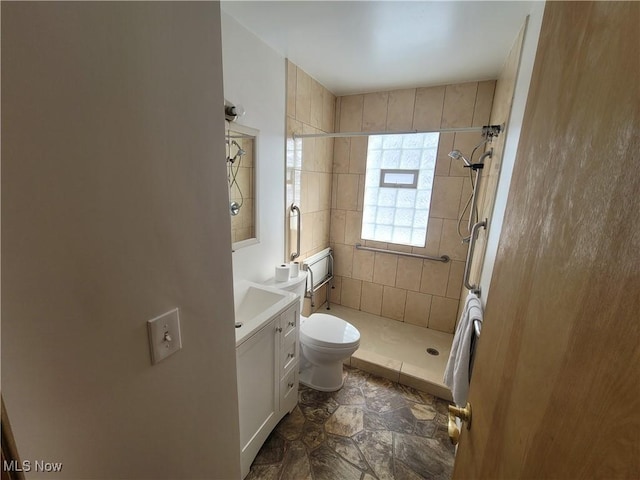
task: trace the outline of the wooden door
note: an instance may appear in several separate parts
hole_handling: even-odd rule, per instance
[[[469,396],[473,409],[472,428],[462,433],[454,471],[454,479],[509,478],[640,478],[640,121],[640,54],[639,50],[640,2],[547,2],[506,215],[486,309]]]

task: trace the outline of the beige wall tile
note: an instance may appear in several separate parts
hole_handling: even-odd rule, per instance
[[[352,277],[358,279],[363,280],[366,282],[371,282],[373,278],[373,274],[375,254],[372,252],[362,250],[354,249],[353,256],[352,273]]]
[[[359,309],[361,297],[362,282],[363,281],[346,277],[342,277],[342,282],[341,303],[342,305],[350,308]]]
[[[320,187],[318,178],[321,175],[314,172],[308,172],[307,175],[308,179],[308,183],[306,186],[308,195],[307,200],[308,202],[305,208],[305,212],[314,212],[319,210],[319,189]]]
[[[313,312],[319,312],[324,313],[326,307],[322,306],[325,304],[327,297],[327,291],[328,285],[325,285],[314,293],[314,302],[315,306],[313,308]]]
[[[337,197],[337,208],[345,210],[357,210],[358,202],[358,196],[359,176],[352,174],[338,174]]]
[[[452,159],[447,155],[453,150],[453,146],[455,135],[454,133],[441,133],[440,136],[436,161],[435,176],[448,176]]]
[[[463,277],[465,262],[459,261],[451,261],[449,276],[446,294],[446,297],[450,298],[459,299],[462,285],[463,281]]]
[[[395,286],[398,257],[392,254],[376,253],[375,256],[374,272],[373,281],[376,283],[391,286]]]
[[[448,282],[450,266],[450,262],[446,263],[438,262],[436,261],[424,260],[423,264],[420,288],[420,292],[434,295],[445,296]]]
[[[323,102],[323,88],[316,80],[312,78],[311,81],[311,99],[310,122],[313,127],[320,129],[322,128]]]
[[[513,97],[518,70],[525,27],[523,27],[514,43],[497,80],[494,93],[494,99],[491,111],[491,124],[498,124],[507,123]]]
[[[381,314],[383,291],[383,286],[381,285],[368,282],[363,282],[362,286],[361,303],[360,310],[377,315]]]
[[[330,92],[325,88],[323,91],[323,105],[322,126],[322,130],[326,132],[334,132],[335,110],[336,97]]]
[[[360,212],[364,211],[363,210],[364,193],[365,187],[366,175],[363,174],[359,176],[358,184],[357,209]]]
[[[312,234],[312,248],[324,248],[328,245],[329,239],[330,215],[328,210],[323,210],[316,212],[313,225]]]
[[[345,231],[346,211],[335,209],[331,209],[331,224],[330,239],[331,243],[336,243],[345,244]]]
[[[396,131],[411,130],[413,123],[413,116],[416,94],[416,89],[405,89],[403,90],[396,90],[389,92],[386,130],[391,131]]]
[[[466,259],[468,244],[462,243],[457,231],[457,220],[449,220],[447,219],[443,221],[442,237],[441,238],[439,255],[448,255],[453,260],[459,260],[463,261]]]
[[[450,177],[436,176],[434,179],[430,210],[430,216],[440,218],[457,219],[462,189],[463,178],[457,177]]]
[[[406,290],[388,286],[384,286],[382,302],[382,316],[394,319],[395,320],[402,321],[404,317],[405,307],[407,292]]]
[[[440,331],[450,333],[454,332],[458,307],[458,300],[437,296],[433,296],[431,306],[428,327]]]
[[[353,247],[341,244],[333,244],[334,266],[334,274],[345,277],[352,277],[353,250]]]
[[[473,114],[478,84],[475,81],[470,83],[449,85],[446,86],[445,98],[442,116],[442,122],[441,126],[444,128],[465,127],[470,127],[472,123]]]
[[[337,304],[341,304],[342,277],[340,276],[334,275],[333,280],[333,284],[330,293],[330,302]]]
[[[353,137],[351,140],[349,162],[349,173],[360,174],[365,174],[366,172],[367,153],[368,141],[367,137]]]
[[[292,61],[287,60],[287,82],[286,89],[287,115],[295,117],[296,107],[296,65],[291,62]]]
[[[305,171],[315,171],[316,138],[312,137],[302,139],[302,169]],[[316,129],[306,124],[303,124],[303,134],[311,134],[316,133]]]
[[[424,253],[426,255],[439,255],[440,249],[440,239],[442,236],[442,224],[443,220],[440,218],[435,218],[431,217],[433,218],[429,218],[429,223],[427,226],[427,240]]]
[[[436,87],[418,88],[416,92],[415,109],[413,119],[413,128],[419,130],[439,129],[441,125],[443,108],[443,104],[445,96],[445,86]]]
[[[362,242],[361,235],[362,212],[354,211],[346,211],[345,235],[344,244],[354,245]]]
[[[332,173],[333,161],[333,154],[334,142],[332,138],[316,138],[316,147],[317,151],[316,158],[316,167],[319,172],[328,173]]]
[[[442,231],[443,219],[430,217],[428,224],[425,246],[424,248],[418,247],[413,247],[411,252],[416,254],[437,256],[439,253],[440,242]]]
[[[337,199],[338,183],[338,179],[339,175],[337,174],[333,174],[332,177],[332,181],[331,186],[332,184],[331,193],[331,208],[337,208]]]
[[[432,295],[409,291],[407,293],[404,322],[419,326],[426,327],[428,323],[430,307],[431,307]]]
[[[334,127],[333,131],[335,132],[339,132],[341,131],[340,126],[340,116],[342,101],[342,97],[336,97],[335,106]]]
[[[324,164],[326,160],[327,154],[326,150],[327,146],[327,138],[315,138],[314,164],[313,165],[312,170],[318,172],[324,172]],[[316,132],[320,133],[320,131],[316,129]]]
[[[311,106],[311,79],[304,71],[297,67],[296,72],[296,111],[295,115],[296,119],[307,124],[310,122]]]
[[[405,257],[398,257],[398,261],[395,286],[409,290],[419,291],[422,271],[423,260],[417,258]]]
[[[312,246],[313,235],[314,213],[303,213],[301,220],[301,252],[306,252],[310,251],[313,247]]]
[[[349,173],[349,162],[350,152],[351,138],[336,138],[334,142],[333,173]]]
[[[309,210],[309,189],[308,187],[310,172],[306,172],[297,170],[293,173],[295,173],[295,183],[297,184],[299,177],[300,192],[300,196],[298,200],[298,205],[301,211],[305,212]]]
[[[460,228],[461,232],[466,235],[468,234],[467,223],[469,215],[471,208],[471,203],[470,198],[472,194],[471,182],[465,177],[463,181],[463,186],[461,194],[460,203],[458,210],[458,218],[463,214],[463,221]],[[484,182],[482,180],[487,180],[481,178],[481,181],[480,185],[482,186]],[[475,173],[474,175],[474,182],[475,180]],[[480,203],[477,204],[480,206]]]
[[[319,173],[318,175],[320,184],[319,195],[319,208],[322,210],[330,210],[331,206],[331,189],[332,175],[329,173]]]
[[[387,92],[368,93],[364,95],[363,104],[363,111],[362,130],[371,132],[384,131],[386,126],[387,112],[387,108],[389,93]]]
[[[308,317],[313,313],[313,310],[311,306],[311,302],[310,298],[305,298],[303,304],[301,315]]]
[[[490,80],[486,81],[478,82],[477,92],[472,124],[474,126],[483,126],[489,124],[493,101],[496,84],[496,80]]]
[[[363,101],[364,99],[363,95],[352,95],[350,96],[345,96],[341,97],[340,116],[340,132],[360,132],[362,128]]]

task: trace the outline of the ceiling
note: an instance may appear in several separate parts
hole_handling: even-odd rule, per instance
[[[491,79],[497,78],[512,45],[534,2],[520,1],[447,1],[443,2],[401,1],[223,1],[221,9],[284,57],[288,58],[335,94],[340,95]]]

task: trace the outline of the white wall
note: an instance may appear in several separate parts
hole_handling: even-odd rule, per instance
[[[512,109],[506,131],[507,135],[500,175],[492,217],[487,236],[487,243],[480,281],[483,302],[485,306],[489,294],[490,284],[498,248],[507,202],[513,169],[516,159],[516,154],[521,132],[522,123],[534,64],[545,4],[542,0],[534,3],[530,12],[525,32],[519,69],[517,76]]]
[[[242,105],[247,113],[236,122],[260,130],[258,153],[258,195],[257,200],[259,215],[257,220],[260,243],[239,249],[233,253],[233,266],[234,280],[262,281],[274,275],[275,266],[284,260],[284,208],[285,186],[284,182],[285,130],[285,59],[278,54],[223,11],[222,16],[222,34],[225,98],[237,105]]]
[[[224,136],[219,5],[214,2],[2,2],[2,390],[22,460],[63,462],[62,473],[28,474],[28,478],[90,479],[239,478],[239,445],[228,204],[224,163],[212,161],[224,154]],[[175,307],[180,307],[183,349],[156,366],[150,364],[145,321]]]

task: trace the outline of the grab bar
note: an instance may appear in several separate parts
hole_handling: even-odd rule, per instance
[[[359,243],[355,244],[356,249],[361,250],[383,253],[390,254],[395,254],[401,256],[431,260],[447,263],[451,259],[447,255],[443,255],[438,257],[426,255],[422,255],[392,250],[383,249],[364,246]]]
[[[475,223],[472,228],[470,234],[470,241],[469,245],[465,264],[464,277],[464,286],[471,291],[479,296],[481,291],[478,285],[469,285],[469,278],[471,263],[473,256],[473,252],[475,247],[475,243],[477,238],[477,233],[480,227],[486,228],[487,224],[487,219],[483,220],[485,221]]]
[[[293,213],[297,211],[297,247],[296,252],[291,254],[291,261],[293,261],[300,256],[301,234],[301,214],[300,210],[298,206],[294,204],[292,204],[289,210]]]

